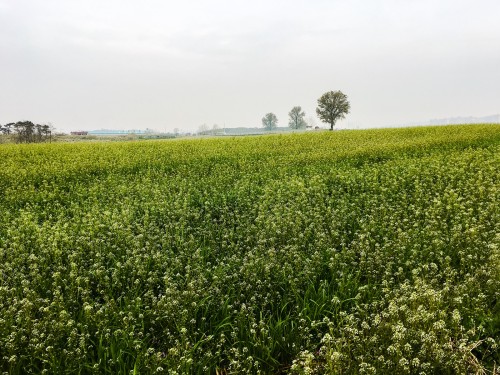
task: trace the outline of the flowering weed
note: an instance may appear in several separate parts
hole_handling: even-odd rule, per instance
[[[318,374],[399,373],[422,374],[491,373],[498,371],[500,330],[500,126],[484,125],[386,130],[332,132],[253,137],[119,143],[0,145],[0,372],[8,374],[34,373],[185,374],[264,374],[273,373]]]

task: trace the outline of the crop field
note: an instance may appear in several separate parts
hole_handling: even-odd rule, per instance
[[[102,143],[0,145],[0,373],[8,374],[420,374],[490,374],[500,371],[500,125],[472,125],[384,130],[324,132],[253,137]]]

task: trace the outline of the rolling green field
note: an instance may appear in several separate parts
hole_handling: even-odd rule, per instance
[[[326,132],[252,137],[110,143],[0,145],[0,372],[7,374],[41,373],[120,374],[443,374],[494,373],[500,364],[500,125],[472,125],[385,130]]]

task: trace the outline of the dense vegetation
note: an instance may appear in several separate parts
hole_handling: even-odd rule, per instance
[[[2,138],[9,140],[13,139],[18,143],[37,143],[51,141],[52,139],[52,126],[47,124],[35,124],[30,121],[19,121],[15,123],[9,123],[5,125],[0,125],[0,134],[4,135],[0,137],[0,143],[4,143]],[[13,136],[9,135],[13,134]]]
[[[254,137],[117,143],[4,145],[0,146],[0,369],[9,374],[27,373],[166,374],[314,373],[351,374],[395,373],[438,374],[494,372],[499,365],[500,311],[500,125],[329,132]]]

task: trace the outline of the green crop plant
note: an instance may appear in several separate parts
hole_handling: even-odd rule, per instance
[[[472,125],[383,130],[345,131],[247,137],[113,143],[95,142],[67,144],[0,145],[0,372],[7,374],[43,373],[64,374],[266,374],[277,373],[304,374],[441,374],[494,373],[499,367],[500,313],[500,125]]]

